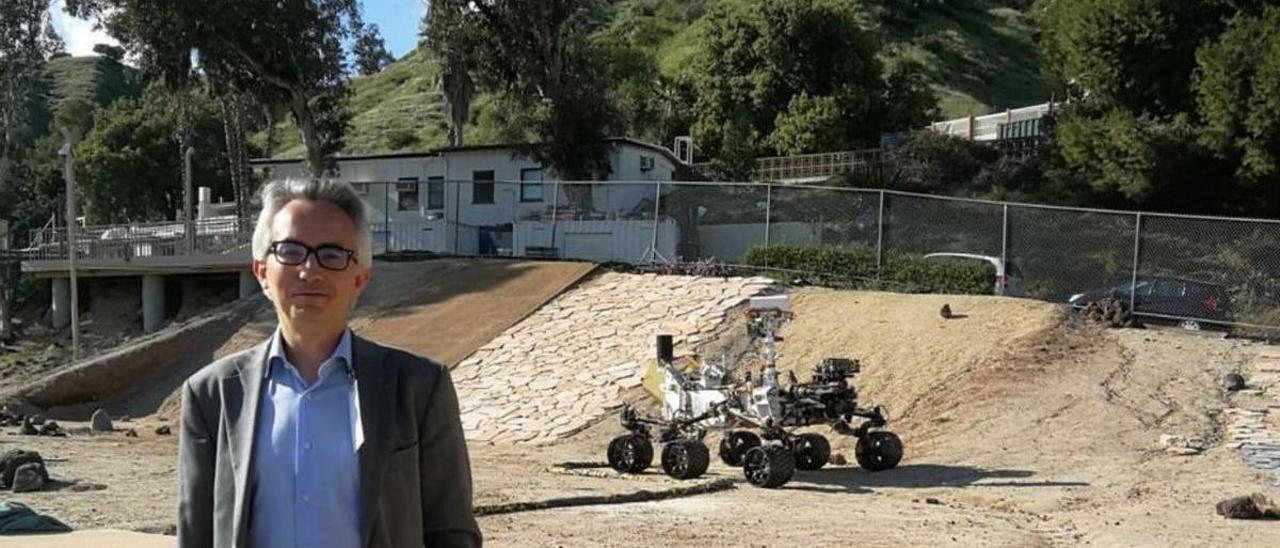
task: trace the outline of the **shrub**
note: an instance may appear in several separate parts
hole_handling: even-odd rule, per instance
[[[768,247],[756,246],[749,249],[744,258],[745,265],[797,271],[813,274],[819,283],[838,287],[861,288],[883,288],[911,292],[962,294],[991,294],[995,272],[993,266],[984,262],[965,260],[927,260],[918,255],[896,254],[885,257],[883,277],[877,277],[875,251],[860,247],[853,248],[830,246],[772,245]]]

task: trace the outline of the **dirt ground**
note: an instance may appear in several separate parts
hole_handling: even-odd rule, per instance
[[[863,373],[855,380],[864,401],[888,404],[908,451],[901,467],[873,474],[848,465],[801,473],[781,490],[769,491],[745,485],[731,491],[660,502],[551,510],[485,518],[481,523],[493,544],[506,546],[569,545],[642,546],[659,540],[717,545],[767,546],[827,544],[938,546],[1274,546],[1280,532],[1278,523],[1227,521],[1214,513],[1213,504],[1224,498],[1258,491],[1277,499],[1265,476],[1243,466],[1238,453],[1220,444],[1220,410],[1228,400],[1217,381],[1228,371],[1242,371],[1263,346],[1166,330],[1104,330],[1076,323],[1053,306],[1013,299],[812,291],[795,296],[797,319],[785,328],[779,364],[804,372],[824,356],[852,356],[862,360]],[[1212,444],[1204,454],[1186,457],[1170,455],[1158,446],[1159,435],[1167,433],[1203,438]],[[599,432],[581,437],[557,450],[599,457],[611,430],[602,425]],[[944,301],[966,318],[945,321],[937,313]],[[739,478],[739,472],[714,462],[711,472]],[[852,455],[850,440],[837,440],[834,451]]]
[[[1220,499],[1255,492],[1280,500],[1280,492],[1222,442],[1221,409],[1231,401],[1217,382],[1228,371],[1247,373],[1254,356],[1268,347],[1247,341],[1214,339],[1174,330],[1106,330],[1078,322],[1055,306],[1017,299],[802,290],[793,295],[797,318],[784,328],[779,364],[803,377],[823,356],[860,358],[863,372],[854,380],[863,403],[885,403],[891,412],[890,428],[902,435],[907,453],[900,468],[873,474],[848,465],[801,473],[780,490],[757,489],[715,458],[706,479],[731,478],[737,486],[720,492],[654,502],[603,504],[482,516],[479,521],[490,546],[648,546],[692,543],[719,546],[860,545],[950,546],[1276,546],[1280,523],[1223,520],[1212,507]],[[154,435],[155,418],[120,423],[140,436],[80,434],[64,439],[0,436],[0,449],[33,448],[50,459],[49,473],[67,484],[54,492],[7,495],[78,527],[161,531],[171,523],[176,493],[176,438]],[[666,478],[656,467],[638,476],[620,476],[605,469],[588,468],[589,475],[566,474],[557,464],[599,465],[606,442],[620,429],[612,418],[566,441],[549,446],[472,445],[477,505],[656,490],[687,484]],[[1159,448],[1162,433],[1206,439],[1209,449],[1194,456],[1175,456]],[[852,440],[832,438],[834,451],[852,459]],[[943,320],[937,312],[944,302],[963,318]]]

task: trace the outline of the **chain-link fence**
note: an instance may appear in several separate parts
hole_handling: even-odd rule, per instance
[[[1280,221],[1150,214],[949,198],[890,191],[800,185],[679,182],[571,182],[534,180],[518,181],[451,181],[438,178],[353,183],[369,205],[375,253],[425,252],[450,255],[555,258],[652,265],[711,260],[729,265],[745,265],[750,249],[783,245],[839,247],[875,257],[877,277],[894,257],[940,255],[992,263],[1001,279],[992,284],[1006,294],[1079,305],[1112,297],[1126,303],[1144,317],[1169,320],[1193,328],[1280,329]],[[251,223],[214,219],[196,220],[195,241],[187,243],[182,222],[82,230],[79,245],[86,259],[120,248],[135,256],[210,253],[245,245]],[[33,236],[27,259],[47,260],[65,256],[65,232],[47,230]]]

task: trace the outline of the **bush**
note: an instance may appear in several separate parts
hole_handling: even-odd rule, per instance
[[[897,254],[886,257],[883,279],[877,280],[875,250],[829,246],[773,245],[768,247],[754,246],[745,254],[744,261],[746,265],[798,271],[815,274],[823,285],[851,288],[876,288],[912,292],[960,294],[989,294],[992,290],[995,272],[993,266],[984,262],[965,260],[927,260],[918,255]]]
[[[886,265],[885,279],[897,285],[889,288],[913,292],[956,294],[991,294],[993,289],[995,270],[991,264],[973,260],[925,260],[922,256],[910,255],[898,255],[889,258]]]
[[[409,129],[403,128],[395,128],[387,131],[385,135],[386,143],[389,148],[393,150],[401,150],[410,148],[419,144],[419,139],[415,132]]]

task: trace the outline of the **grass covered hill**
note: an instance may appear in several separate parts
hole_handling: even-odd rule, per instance
[[[884,61],[889,65],[906,58],[922,63],[937,95],[945,117],[982,114],[1048,100],[1047,86],[1040,71],[1031,22],[1016,0],[864,0],[867,25],[878,29],[884,42]],[[355,79],[352,101],[353,122],[346,139],[346,154],[360,154],[423,150],[444,145],[447,137],[440,95],[435,86],[436,68],[424,51],[418,48],[378,74]],[[747,0],[625,0],[612,4],[604,32],[623,37],[651,56],[662,75],[675,79],[696,54],[697,37],[706,26],[704,16],[716,3],[746,4]],[[471,127],[466,131],[467,144],[496,143],[498,131],[488,123],[493,98],[481,94],[472,104]],[[299,135],[292,124],[283,124],[278,131],[277,157],[303,157]],[[260,144],[266,141],[264,133],[254,136]]]

